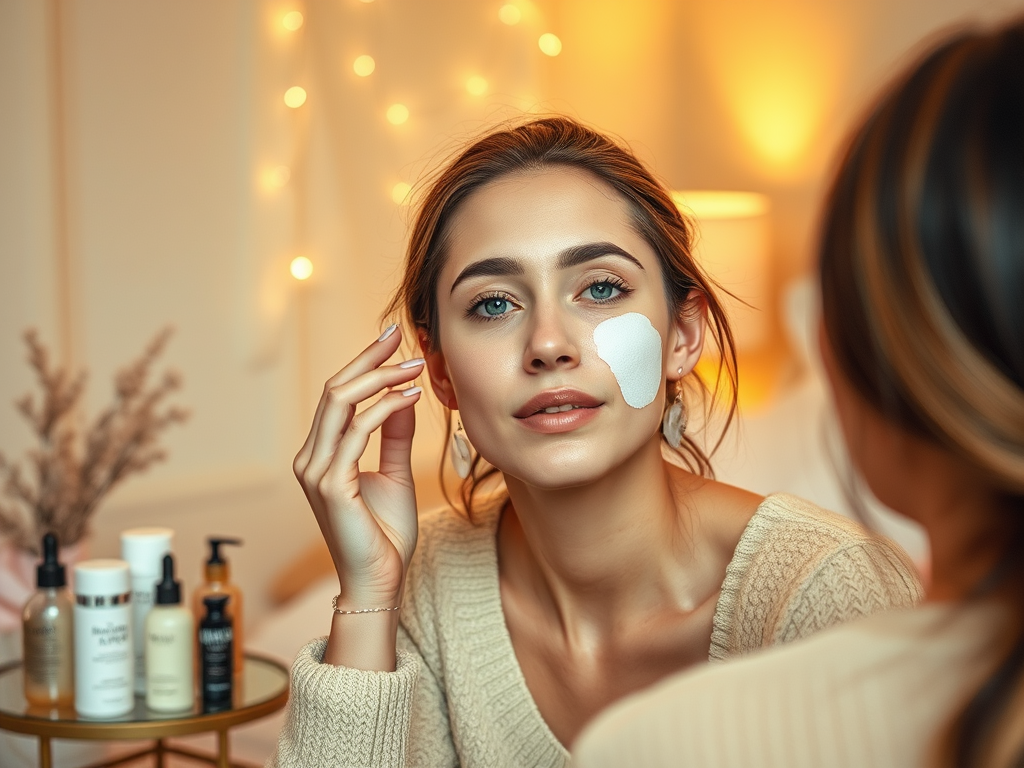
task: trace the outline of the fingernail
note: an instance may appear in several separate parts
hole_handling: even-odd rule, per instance
[[[403,362],[399,364],[399,367],[405,369],[417,367],[424,364],[425,360],[422,358],[415,358]]]
[[[416,386],[405,389],[401,392],[404,397],[409,397],[422,392],[422,387]]]
[[[380,336],[377,341],[382,342],[389,338],[396,330],[398,327],[399,323],[394,323],[387,328]]]

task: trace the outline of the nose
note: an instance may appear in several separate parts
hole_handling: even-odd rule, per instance
[[[580,361],[579,349],[563,318],[554,310],[536,312],[529,327],[523,362],[525,369],[530,372],[549,371],[576,367]]]

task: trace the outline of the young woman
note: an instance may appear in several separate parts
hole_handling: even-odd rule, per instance
[[[730,333],[710,285],[690,256],[691,231],[665,190],[628,150],[571,120],[554,117],[495,132],[467,148],[432,183],[413,230],[404,279],[396,301],[425,357],[388,365],[405,331],[393,325],[329,382],[294,467],[332,553],[340,584],[330,636],[307,645],[295,663],[290,714],[275,757],[278,765],[559,766],[584,723],[602,707],[679,669],[797,638],[840,621],[917,599],[920,587],[903,555],[843,519],[786,495],[763,498],[709,480],[707,460],[685,433],[683,383],[691,378],[709,326],[731,365]],[[460,421],[452,438],[453,456],[466,478],[463,510],[443,509],[418,519],[409,459],[419,387],[404,386],[426,373],[437,397]],[[380,472],[360,473],[357,463],[375,429],[381,429]],[[665,461],[666,442],[682,447],[675,463]],[[356,405],[387,392],[357,414]]]
[[[880,500],[923,525],[930,536],[934,564],[925,606],[883,613],[817,635],[803,642],[670,681],[599,719],[579,744],[578,766],[851,766],[1019,766],[1024,764],[1024,271],[1024,20],[994,31],[961,33],[934,49],[883,97],[856,134],[834,184],[826,210],[819,263],[825,322],[820,341],[845,439],[861,475]]]

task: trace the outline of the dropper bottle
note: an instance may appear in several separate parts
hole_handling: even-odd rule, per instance
[[[155,586],[153,604],[145,619],[145,641],[146,700],[147,708],[160,712],[174,712],[190,709],[194,702],[194,660],[195,626],[192,613],[181,605],[181,585],[174,577],[174,561],[172,555],[168,554],[163,557],[163,579]]]
[[[193,597],[193,613],[197,626],[207,616],[203,598],[213,595],[225,595],[229,597],[226,606],[226,614],[231,620],[233,631],[233,662],[234,676],[236,680],[242,680],[243,652],[243,607],[242,594],[237,585],[230,581],[230,572],[229,563],[222,553],[221,548],[225,545],[238,546],[243,543],[240,539],[223,537],[209,537],[210,555],[205,564],[204,581],[195,591]]]
[[[58,561],[58,544],[55,536],[48,532],[42,539],[43,561],[37,568],[37,590],[29,599],[23,609],[23,633],[25,664],[24,685],[25,697],[31,704],[52,707],[71,706],[74,702],[73,598],[66,586],[66,567]]]

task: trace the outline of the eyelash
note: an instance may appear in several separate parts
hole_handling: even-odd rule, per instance
[[[632,293],[633,289],[623,280],[616,276],[605,276],[595,278],[586,285],[581,291],[582,294],[596,285],[605,284],[611,285],[620,291],[619,295],[601,301],[594,299],[601,304],[608,304],[616,302]]]
[[[496,299],[504,300],[514,305],[516,304],[512,297],[505,293],[499,292],[493,292],[479,296],[467,309],[466,316],[471,319],[486,322],[501,319],[506,313],[490,316],[486,316],[478,313],[477,310],[488,301]]]
[[[488,301],[496,299],[504,300],[517,307],[513,298],[508,294],[501,292],[492,292],[478,297],[466,310],[466,316],[471,319],[486,322],[502,319],[508,312],[497,315],[487,316],[477,312],[480,306]],[[595,278],[586,284],[581,290],[581,294],[597,285],[608,284],[619,290],[619,294],[608,299],[595,301],[600,304],[609,304],[617,302],[632,293],[633,289],[621,278],[614,276],[604,276]]]

